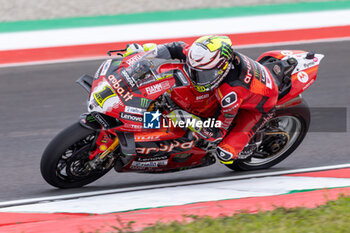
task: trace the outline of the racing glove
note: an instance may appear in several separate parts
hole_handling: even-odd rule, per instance
[[[175,109],[177,110],[174,110],[167,115],[168,118],[170,118],[174,125],[174,126],[185,127],[196,133],[200,132],[202,128],[197,122],[202,120],[199,117],[180,109]]]
[[[196,133],[200,136],[200,137],[207,141],[214,142],[220,142],[223,138],[223,137],[222,133],[219,128],[209,127],[202,127],[200,131]]]
[[[152,50],[156,48],[156,44],[154,43],[149,43],[145,44],[142,46],[136,43],[134,43],[129,45],[128,44],[126,51],[123,55],[123,57],[124,57],[137,53],[141,52],[148,51]]]

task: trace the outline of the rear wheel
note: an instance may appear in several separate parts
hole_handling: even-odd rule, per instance
[[[253,154],[247,158],[235,160],[233,164],[227,164],[226,166],[233,170],[240,171],[245,171],[263,169],[269,168],[279,163],[286,158],[300,145],[308,131],[310,120],[310,113],[307,104],[304,102],[296,107],[287,108],[277,111],[275,117],[269,120],[265,125],[261,131],[263,138],[260,145],[255,150]]]
[[[112,158],[105,161],[97,169],[91,169],[88,165],[90,152],[93,146],[96,135],[95,131],[85,128],[78,123],[75,123],[64,130],[55,137],[49,144],[42,155],[41,162],[41,174],[46,181],[53,186],[60,188],[72,188],[81,187],[98,179],[104,175],[113,167],[114,161]]]

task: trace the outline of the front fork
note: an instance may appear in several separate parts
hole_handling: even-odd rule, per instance
[[[115,151],[119,144],[119,140],[114,130],[108,129],[110,130],[104,130],[98,122],[89,114],[82,114],[80,118],[80,124],[84,127],[96,131],[96,138],[91,149],[91,152],[89,156],[90,161],[89,165],[92,169],[96,169],[98,165],[103,163],[108,156],[114,161],[114,156],[112,156],[113,152]]]
[[[92,151],[89,157],[90,160],[94,159],[97,156],[102,160],[108,155],[114,151],[119,144],[119,141],[117,136],[113,133],[104,130],[100,130],[99,132],[98,130],[98,136],[95,141],[94,145],[95,150]]]
[[[134,133],[126,132],[118,132],[112,129],[103,129],[101,125],[97,122],[93,116],[87,113],[88,114],[82,114],[80,118],[80,123],[82,126],[95,131],[97,135],[92,147],[91,152],[89,156],[90,161],[89,161],[88,165],[90,169],[95,169],[105,161],[109,158],[112,161],[118,163],[118,169],[129,163],[133,159],[136,154],[136,148],[134,136]],[[117,158],[114,153],[118,147],[120,159]]]

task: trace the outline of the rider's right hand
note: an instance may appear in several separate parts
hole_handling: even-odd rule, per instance
[[[136,43],[132,43],[134,44],[129,44],[127,47],[126,53],[123,54],[123,58],[124,57],[137,53],[141,52],[148,51],[156,49],[156,44],[154,43],[147,43],[142,46]]]

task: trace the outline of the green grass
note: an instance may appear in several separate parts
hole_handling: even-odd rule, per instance
[[[159,223],[153,227],[145,229],[141,232],[150,233],[164,233],[187,232],[191,233],[195,232],[212,233],[232,233],[236,232],[243,233],[250,233],[254,232],[265,233],[286,233],[290,232],[301,233],[321,233],[344,232],[350,232],[350,197],[341,197],[336,201],[329,201],[324,205],[314,209],[298,208],[291,209],[279,208],[273,211],[265,212],[261,212],[257,214],[238,214],[231,217],[225,217],[214,219],[208,217],[195,219],[193,222],[187,224],[177,223],[177,222],[167,225]],[[127,231],[118,231],[120,232],[128,232]]]

